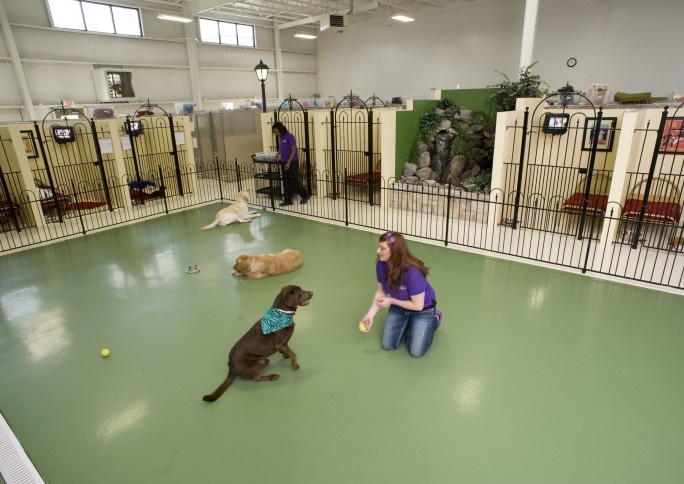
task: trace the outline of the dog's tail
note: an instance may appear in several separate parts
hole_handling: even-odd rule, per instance
[[[236,375],[230,372],[229,372],[226,378],[216,389],[213,393],[203,396],[203,400],[209,402],[213,402],[219,398],[228,388],[236,378]]]
[[[201,230],[208,230],[215,227],[219,222],[219,220],[216,220],[210,224],[207,225],[201,228]]]

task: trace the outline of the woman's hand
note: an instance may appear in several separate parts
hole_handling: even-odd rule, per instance
[[[368,316],[369,315],[365,315],[361,320],[361,324],[362,322],[366,328],[367,331],[369,331],[373,324],[373,318]]]
[[[392,297],[383,296],[376,299],[376,304],[380,307],[389,307],[392,303]]]

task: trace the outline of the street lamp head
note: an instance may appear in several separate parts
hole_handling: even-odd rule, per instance
[[[257,77],[261,82],[267,81],[266,80],[268,76],[269,67],[260,60],[259,64],[256,65],[254,69]]]

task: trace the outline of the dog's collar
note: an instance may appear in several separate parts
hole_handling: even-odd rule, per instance
[[[249,268],[248,267],[248,272],[251,272],[255,262],[256,262],[256,257],[253,257],[253,260]]]
[[[260,321],[262,333],[267,334],[274,332],[289,326],[293,323],[293,318],[295,311],[286,311],[271,307],[266,312]]]

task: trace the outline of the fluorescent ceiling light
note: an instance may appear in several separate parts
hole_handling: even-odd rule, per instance
[[[395,15],[391,17],[392,19],[403,22],[413,22],[414,20],[413,18],[403,15]]]
[[[303,33],[295,33],[294,36],[295,37],[303,39],[307,39],[312,40],[310,39],[315,39],[318,37],[315,35]]]
[[[157,15],[157,19],[172,21],[180,22],[184,23],[188,23],[193,21],[193,19],[181,16],[161,13]]]

